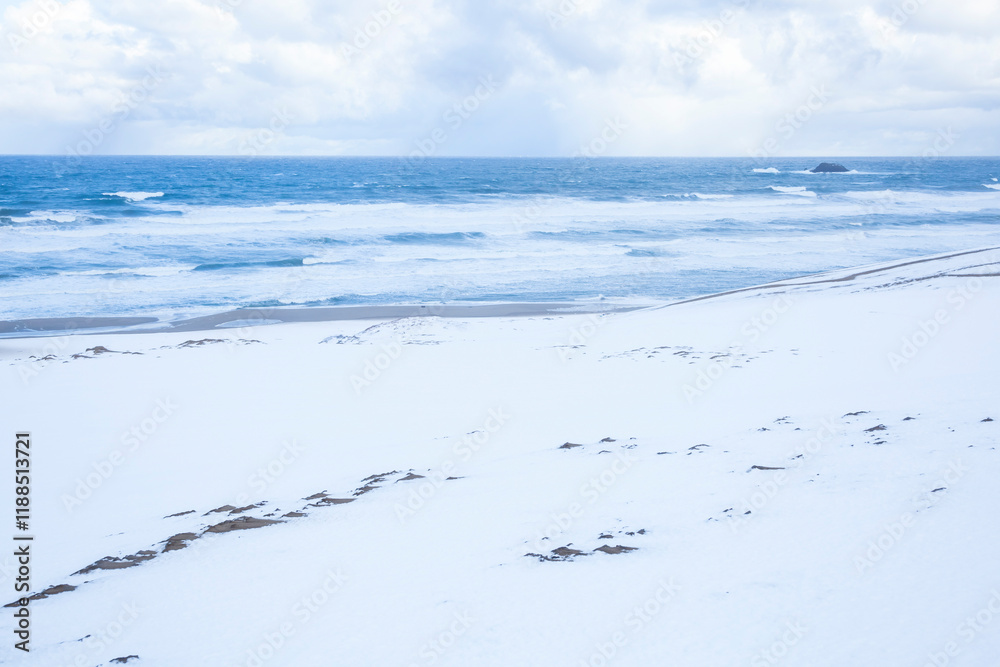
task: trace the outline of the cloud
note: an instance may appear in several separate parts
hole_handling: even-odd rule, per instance
[[[250,137],[273,135],[257,152],[275,154],[409,154],[439,128],[447,134],[434,154],[515,155],[570,155],[591,144],[616,118],[626,129],[603,149],[609,155],[745,155],[775,138],[774,155],[921,154],[947,126],[959,135],[954,154],[997,154],[1000,89],[1000,11],[993,0],[967,0],[944,7],[928,0],[797,2],[738,0],[615,2],[608,0],[365,0],[335,4],[314,0],[166,0],[157,4],[127,0],[30,0],[6,4],[0,16],[0,111],[0,151],[8,153],[63,153],[90,142],[93,152],[239,154]],[[497,82],[496,90],[457,126],[446,114],[475,92],[484,76]],[[815,110],[809,106],[817,87],[829,92]],[[788,133],[789,114],[809,117]]]

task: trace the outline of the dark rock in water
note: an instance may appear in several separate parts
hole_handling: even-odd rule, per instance
[[[849,170],[842,165],[835,163],[827,163],[825,162],[818,165],[818,166],[811,170],[814,173],[833,173],[848,172]]]

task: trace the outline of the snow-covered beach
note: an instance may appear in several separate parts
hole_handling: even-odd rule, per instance
[[[132,665],[754,665],[986,665],[1000,653],[1000,521],[996,509],[1000,430],[1000,249],[979,249],[810,276],[698,300],[631,312],[304,322],[136,335],[108,333],[0,340],[6,411],[33,442],[32,593],[60,587],[31,603],[31,658],[3,643],[3,664],[97,667],[128,656]],[[9,554],[0,561],[7,596],[17,565]],[[12,614],[0,615],[0,629],[10,636]]]

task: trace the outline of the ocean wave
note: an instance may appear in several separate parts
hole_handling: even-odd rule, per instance
[[[328,265],[332,266],[350,264],[356,264],[359,262],[354,259],[344,259],[333,261],[328,261],[322,258],[311,257],[307,257],[303,259],[303,266],[322,265]]]
[[[964,201],[968,203],[976,203],[984,201],[990,197],[987,193],[967,193],[968,197],[964,197],[957,193],[947,193],[887,189],[883,190],[863,191],[851,191],[843,192],[840,196],[851,199],[865,201],[876,201],[882,203],[926,204],[930,206],[938,206],[958,203]]]
[[[598,230],[576,229],[563,229],[554,231],[535,231],[528,234],[529,238],[545,239],[591,241],[605,239],[614,239],[620,237],[641,237],[664,238],[672,239],[677,237],[677,232],[657,230],[629,229],[604,229]]]
[[[777,168],[773,167],[769,167],[767,168],[754,168],[753,171],[754,173],[771,174],[777,174],[781,173]]]
[[[106,196],[117,197],[134,202],[143,201],[150,198],[164,197],[164,192],[154,192],[136,191],[132,192],[120,191],[119,192],[109,193],[101,193]]]
[[[994,183],[992,184],[983,184],[984,187],[996,190],[1000,190],[1000,184]]]
[[[779,193],[810,197],[817,197],[816,193],[807,189],[805,186],[781,186],[771,185],[767,187]]]
[[[22,216],[30,214],[30,209],[17,209],[2,207],[0,207],[0,217]]]
[[[661,257],[675,254],[660,248],[633,248],[624,254],[627,256],[634,257]]]
[[[58,275],[69,276],[114,277],[155,278],[177,275],[198,268],[189,264],[189,266],[145,267],[133,267],[114,269],[93,269],[60,271]]]
[[[319,237],[315,238],[307,239],[307,242],[312,243],[323,245],[352,245],[349,241],[342,240],[329,237]]]
[[[704,194],[695,192],[693,193],[688,193],[683,196],[688,197],[694,197],[701,200],[715,200],[730,199],[735,196],[731,194]]]
[[[304,265],[304,258],[290,258],[290,259],[256,262],[230,262],[208,263],[197,265],[191,271],[210,271],[232,269],[255,268],[267,268],[296,267]]]
[[[29,224],[44,223],[51,223],[66,224],[76,222],[78,218],[77,214],[52,211],[31,211],[25,216],[9,216],[13,223]]]
[[[477,241],[487,237],[483,232],[458,232],[442,233],[420,232],[403,232],[405,233],[393,234],[384,236],[383,239],[391,243],[406,244],[462,244]]]

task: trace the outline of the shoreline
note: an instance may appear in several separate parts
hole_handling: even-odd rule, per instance
[[[394,319],[415,317],[473,318],[622,313],[645,309],[658,309],[755,291],[852,282],[857,278],[905,267],[1000,249],[997,245],[910,259],[893,261],[814,273],[767,283],[682,299],[663,304],[615,304],[596,302],[511,302],[469,304],[424,304],[305,307],[243,308],[169,322],[151,316],[36,318],[0,321],[0,339],[16,339],[66,335],[179,333],[291,323]]]
[[[656,306],[648,304],[644,305],[573,302],[503,302],[492,304],[469,304],[388,305],[317,307],[244,308],[170,322],[153,317],[79,317],[27,319],[0,321],[0,339],[13,339],[43,337],[51,335],[126,334],[142,334],[188,332],[290,323],[395,319],[413,317],[474,318],[501,317],[522,317],[543,315],[598,314],[618,312],[628,312]]]

